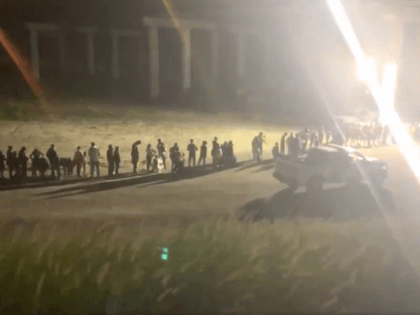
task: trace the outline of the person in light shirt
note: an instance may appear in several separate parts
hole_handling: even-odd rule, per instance
[[[88,152],[89,160],[90,158],[91,170],[91,177],[93,177],[96,169],[96,173],[99,178],[100,174],[99,165],[100,152],[98,148],[96,147],[94,142],[92,142]]]
[[[146,150],[146,163],[147,171],[151,171],[152,165],[152,160],[155,154],[154,150],[152,149],[151,144],[148,144]]]

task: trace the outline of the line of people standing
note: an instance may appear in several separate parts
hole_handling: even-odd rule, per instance
[[[146,147],[146,169],[153,172],[159,170],[159,163],[161,163],[164,169],[167,169],[166,161],[167,159],[167,153],[166,146],[159,138],[155,151],[150,143]],[[224,142],[221,146],[218,142],[218,138],[216,136],[213,141],[213,147],[211,151],[211,155],[213,159],[213,165],[218,166],[225,162],[231,162],[235,160],[233,150],[233,142]],[[188,167],[193,167],[202,165],[205,166],[208,154],[207,141],[203,141],[199,149],[192,138],[186,148],[188,154]],[[171,171],[176,171],[184,167],[185,155],[181,151],[177,142],[171,147],[169,149],[169,158],[171,162]],[[131,154],[131,162],[133,165],[133,173],[137,173],[137,169],[139,160],[139,151],[138,147],[142,142],[139,140],[132,145]],[[197,153],[199,152],[198,164],[197,161]]]
[[[37,177],[39,172],[41,176],[45,176],[45,172],[50,166],[51,168],[52,176],[60,178],[61,174],[59,164],[59,159],[53,143],[46,153],[49,163],[45,160],[44,154],[35,148],[28,158],[26,151],[28,151],[24,145],[19,151],[20,152],[13,151],[13,146],[9,146],[5,156],[0,150],[0,174],[2,178],[4,178],[5,162],[9,172],[9,178],[27,178],[28,164],[29,159],[31,159],[32,165],[32,177]]]
[[[27,178],[28,162],[31,160],[32,177],[44,177],[48,168],[50,168],[52,177],[60,179],[62,175],[61,168],[69,174],[73,174],[73,168],[76,168],[77,176],[82,177],[86,176],[86,169],[88,164],[90,164],[90,173],[91,177],[100,176],[100,162],[101,154],[99,149],[93,141],[87,152],[83,152],[80,145],[78,146],[72,158],[60,158],[53,143],[44,155],[37,147],[28,157],[26,153],[26,147],[22,147],[19,152],[13,151],[13,146],[9,146],[7,151],[6,156],[0,151],[0,176],[4,179],[5,163],[9,171],[9,178]],[[156,171],[160,162],[165,170],[167,167],[166,145],[159,138],[155,151],[149,143],[146,148],[146,167],[148,171]],[[213,141],[213,147],[211,151],[214,166],[219,166],[225,163],[231,163],[236,160],[233,150],[233,142],[224,142],[221,146],[216,136]],[[192,138],[186,148],[188,155],[188,167],[194,167],[206,164],[208,154],[207,141],[203,141],[199,149]],[[114,147],[109,145],[106,154],[109,176],[118,175],[121,163],[120,151],[118,146]],[[184,155],[181,151],[177,143],[169,149],[169,157],[171,161],[171,171],[184,167]],[[137,173],[138,163],[140,159],[139,146],[142,142],[138,140],[131,146],[131,162],[133,166],[133,173]]]
[[[289,133],[285,132],[282,136],[280,140],[280,146],[277,141],[272,150],[272,154],[274,158],[278,156],[283,156],[288,155],[292,157],[297,158],[299,154],[307,152],[308,149],[319,146],[326,145],[331,141],[331,135],[329,132],[325,132],[323,128],[320,128],[320,130],[314,130],[310,131],[307,127],[303,132],[297,133]]]

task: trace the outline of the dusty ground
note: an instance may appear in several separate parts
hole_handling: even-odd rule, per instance
[[[252,138],[261,130],[267,135],[267,143],[270,151],[275,142],[279,140],[285,129],[250,123],[245,124],[237,121],[231,121],[222,116],[202,116],[190,113],[182,113],[161,112],[152,115],[148,114],[144,120],[129,120],[126,116],[123,120],[113,121],[73,119],[63,122],[50,123],[32,122],[0,122],[0,150],[6,151],[8,145],[12,145],[17,152],[22,146],[26,146],[29,155],[35,147],[45,153],[53,142],[60,157],[72,157],[77,146],[82,146],[82,151],[87,151],[91,142],[95,142],[100,149],[104,158],[109,144],[120,147],[122,162],[122,172],[132,169],[130,161],[131,144],[140,139],[143,143],[139,148],[142,160],[144,160],[146,145],[150,142],[155,149],[158,137],[162,139],[166,145],[168,150],[176,141],[181,149],[186,149],[190,139],[194,139],[198,148],[205,139],[210,145],[216,135],[220,142],[233,140],[235,151],[240,159],[247,159],[251,157],[250,150]],[[105,167],[106,160],[102,159],[101,165]]]
[[[272,177],[272,162],[261,165],[251,165],[243,164],[237,168],[214,173],[210,169],[191,172],[185,179],[173,181],[167,175],[125,176],[117,178],[69,182],[67,181],[45,187],[19,189],[0,192],[0,214],[5,216],[42,217],[113,217],[176,216],[180,215],[199,216],[218,213],[231,214],[240,207],[259,198],[278,198],[280,191],[285,188]],[[137,120],[103,121],[82,120],[51,123],[26,123],[4,122],[0,123],[0,144],[4,149],[10,143],[18,148],[24,144],[30,151],[35,147],[45,152],[51,143],[55,144],[60,156],[72,156],[76,146],[81,145],[86,149],[91,141],[96,141],[104,155],[108,144],[120,146],[123,163],[123,171],[130,171],[130,152],[131,144],[138,139],[143,140],[140,150],[143,154],[147,143],[156,144],[158,138],[162,138],[169,148],[175,141],[184,149],[192,137],[198,145],[204,140],[211,141],[214,136],[218,136],[220,141],[233,140],[238,161],[245,161],[251,158],[250,145],[252,138],[260,131],[264,131],[267,137],[266,153],[271,156],[271,148],[286,129],[252,123],[245,124],[222,117],[172,113],[160,113],[161,120],[154,114],[141,121]],[[390,146],[374,149],[362,150],[363,153],[387,160],[389,167],[389,182],[387,186],[398,209],[410,215],[416,216],[416,212],[420,207],[420,190],[416,179],[396,147]],[[322,200],[332,204],[326,207],[338,212],[352,211],[340,206],[341,198],[338,190],[325,195]],[[338,217],[352,218],[351,215],[341,213]],[[354,195],[351,199],[359,200],[360,196]]]

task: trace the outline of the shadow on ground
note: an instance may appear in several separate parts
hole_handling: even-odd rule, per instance
[[[396,209],[395,203],[392,194],[389,190],[383,188],[379,189],[371,189],[366,185],[360,185],[352,188],[344,187],[325,190],[318,193],[294,192],[287,188],[268,198],[261,198],[253,200],[244,205],[238,209],[237,216],[238,220],[255,222],[266,219],[272,222],[277,218],[283,218],[287,219],[299,217],[331,219],[341,221],[357,219],[363,217],[378,217],[385,213],[393,213]]]
[[[267,159],[269,160],[264,160],[260,162],[250,161],[245,164],[241,167],[236,170],[235,172],[239,172],[242,171],[256,167],[261,166],[260,170],[256,170],[255,172],[261,171],[268,170],[274,167],[274,159]]]
[[[8,180],[10,179],[0,179],[0,191],[16,190],[23,189],[33,189],[46,187],[57,186],[62,186],[66,185],[82,183],[87,182],[91,183],[109,179],[126,179],[130,177],[137,176],[130,173],[124,173],[126,174],[121,174],[110,177],[93,177],[95,178],[88,177],[76,177],[70,178],[66,174],[65,179],[61,180],[56,180],[51,176],[47,176],[44,178],[36,178],[16,179]]]
[[[155,174],[150,174],[142,176],[135,176],[119,178],[108,178],[105,180],[88,183],[85,185],[79,185],[38,194],[35,196],[44,196],[48,199],[56,199],[65,197],[105,191],[131,186],[140,185],[140,187],[163,184],[196,178],[239,167],[249,162],[241,162],[229,167],[221,167],[215,168],[211,166],[201,167],[185,168],[178,174],[167,173]]]

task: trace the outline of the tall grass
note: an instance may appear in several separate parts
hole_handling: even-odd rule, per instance
[[[370,312],[420,311],[420,302],[416,297],[420,290],[420,282],[413,266],[408,263],[393,235],[384,223],[376,221],[336,224],[321,221],[313,223],[288,222],[248,224],[214,218],[183,225],[173,222],[164,226],[147,224],[131,225],[40,221],[31,226],[17,227],[10,224],[3,225],[0,243],[0,313],[27,314],[96,314],[137,313],[141,310],[152,312],[190,312],[199,313],[256,312],[340,311],[344,310]],[[167,262],[161,259],[162,246],[170,249]]]

